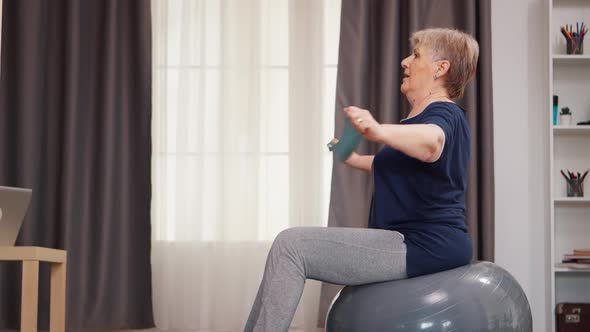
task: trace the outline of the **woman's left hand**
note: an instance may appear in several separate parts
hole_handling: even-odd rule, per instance
[[[345,113],[353,127],[364,137],[368,140],[375,142],[379,142],[381,137],[381,131],[382,133],[381,125],[376,121],[368,110],[362,109],[354,106],[350,106],[343,109]]]

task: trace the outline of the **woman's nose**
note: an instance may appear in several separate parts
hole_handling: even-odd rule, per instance
[[[406,58],[402,60],[401,65],[402,68],[407,69],[409,65],[409,57],[406,57]]]

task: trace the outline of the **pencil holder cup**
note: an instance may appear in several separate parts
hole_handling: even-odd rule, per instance
[[[582,197],[584,196],[583,185],[583,181],[580,179],[575,179],[567,182],[566,187],[567,197]]]
[[[577,42],[573,40],[567,38],[566,43],[566,54],[583,54],[583,41]]]

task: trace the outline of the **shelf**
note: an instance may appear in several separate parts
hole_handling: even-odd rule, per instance
[[[573,64],[586,63],[590,63],[590,55],[586,54],[578,55],[573,55],[560,54],[556,55],[553,55],[552,58],[554,63],[557,64]]]
[[[588,54],[578,54],[574,55],[568,54],[555,54],[552,56],[555,62],[555,60],[562,61],[566,61],[585,60],[590,60],[590,55]]]
[[[557,204],[590,204],[590,198],[588,197],[561,197],[563,198],[558,198],[554,199],[554,203]]]
[[[585,264],[565,263],[556,263],[554,267],[554,271],[557,273],[590,273],[590,266]]]
[[[559,267],[561,268],[556,268],[553,270],[557,273],[590,273],[590,269],[583,269],[567,268],[563,268]]]
[[[553,133],[556,134],[566,135],[571,134],[586,134],[590,135],[590,125],[574,125],[572,126],[553,126]]]

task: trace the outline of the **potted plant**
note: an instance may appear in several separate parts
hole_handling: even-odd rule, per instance
[[[571,125],[572,121],[572,114],[568,106],[563,108],[561,108],[560,116],[559,117],[560,121],[560,125],[564,125],[567,126]]]

